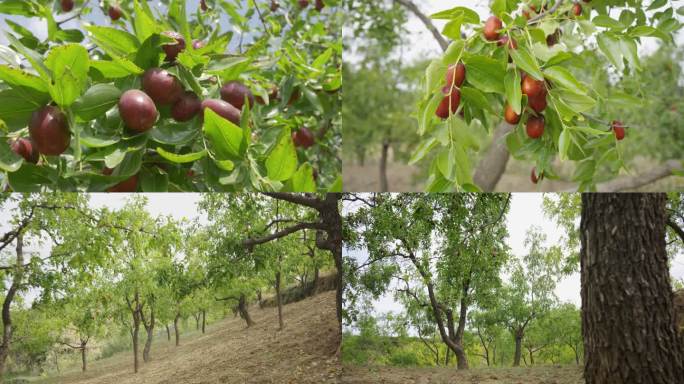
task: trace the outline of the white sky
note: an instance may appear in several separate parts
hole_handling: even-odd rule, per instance
[[[406,42],[400,53],[405,62],[410,62],[429,57],[438,57],[441,53],[441,49],[432,35],[418,18],[409,12],[409,16],[407,25]],[[489,0],[423,0],[415,2],[424,14],[428,15],[458,6],[467,6],[478,13],[482,22],[490,16]],[[658,38],[647,37],[642,39],[642,43],[639,47],[638,52],[640,56],[651,53],[657,49],[659,42]],[[684,45],[684,31],[680,30],[675,39],[678,46]],[[675,9],[684,5],[684,0],[669,1]],[[440,32],[446,22],[441,20],[432,20]],[[346,62],[358,62],[358,57],[350,55],[344,57]],[[620,9],[611,11],[611,16],[616,19],[619,17]],[[647,14],[654,12],[650,10]],[[592,18],[597,14],[593,13]]]
[[[539,226],[547,238],[546,245],[557,244],[564,233],[553,221],[545,216],[542,208],[543,194],[539,193],[513,193],[509,212],[506,219],[509,236],[506,242],[511,249],[512,255],[520,257],[527,253],[524,243],[526,231],[533,225]],[[574,273],[558,282],[555,292],[561,302],[572,302],[577,306],[581,306],[580,291],[580,273]],[[373,307],[378,314],[391,311],[399,312],[403,309],[393,298],[393,293],[391,292],[372,303]],[[673,262],[671,269],[671,276],[675,279],[684,279],[684,254],[679,254]],[[345,255],[367,260],[367,251],[360,251],[351,253],[344,249]]]

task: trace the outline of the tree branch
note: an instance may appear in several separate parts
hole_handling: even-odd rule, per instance
[[[675,233],[679,236],[683,243],[684,241],[684,230],[680,227],[670,218],[668,218],[666,222],[667,225],[674,230]]]
[[[563,2],[563,0],[558,0],[548,11],[541,13],[534,17],[529,20],[527,24],[529,25],[537,23],[539,21],[548,15],[554,13],[559,7]]]
[[[394,0],[398,3],[402,5],[415,14],[432,34],[437,41],[443,51],[447,49],[449,44],[429,18],[410,0]]]
[[[263,193],[266,195],[276,199],[285,201],[300,205],[306,206],[318,210],[321,208],[323,204],[322,200],[316,197],[312,194],[303,194],[281,193]]]
[[[681,160],[669,160],[663,164],[645,173],[631,177],[624,177],[597,185],[597,192],[618,192],[636,189],[655,182],[666,177],[672,176],[676,172],[680,172],[684,171],[684,167]]]
[[[507,148],[505,140],[506,135],[516,127],[502,122],[494,133],[493,139],[491,144],[480,160],[474,172],[474,183],[485,192],[490,192],[494,190],[500,179],[506,169],[507,163],[510,155]]]
[[[243,246],[247,247],[251,247],[255,245],[266,243],[276,239],[281,238],[301,230],[308,229],[318,229],[322,230],[325,229],[321,223],[317,222],[302,222],[286,228],[270,235],[265,236],[260,238],[253,238],[247,239],[243,241]]]

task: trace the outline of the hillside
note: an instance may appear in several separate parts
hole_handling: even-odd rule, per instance
[[[277,332],[277,314],[275,308],[260,309],[252,305],[250,314],[257,324],[246,330],[244,320],[230,316],[217,323],[209,324],[207,334],[181,337],[181,346],[176,347],[164,337],[157,340],[152,349],[153,362],[142,365],[141,372],[136,375],[132,373],[132,353],[128,351],[90,364],[88,372],[71,372],[55,378],[37,381],[42,384],[198,384],[233,383],[334,383],[341,370],[336,353],[339,341],[337,331],[335,309],[335,291],[330,291],[284,306],[285,329]]]

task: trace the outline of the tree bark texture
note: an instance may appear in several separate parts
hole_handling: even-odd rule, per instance
[[[379,167],[380,177],[380,192],[389,192],[387,173],[387,166],[389,146],[389,140],[384,139],[382,143],[381,155]]]
[[[584,343],[584,374],[587,384],[654,384],[681,383],[684,377],[684,358],[676,330],[667,256],[665,246],[666,194],[611,194],[582,194],[581,255],[582,328]]]
[[[23,276],[23,234],[20,230],[16,237],[16,265],[11,285],[6,292],[2,308],[2,319],[3,327],[2,344],[0,344],[0,377],[4,377],[6,360],[9,355],[10,346],[12,337],[12,332],[11,305],[16,294],[21,284]]]

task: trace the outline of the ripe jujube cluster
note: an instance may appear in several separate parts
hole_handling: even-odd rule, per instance
[[[444,96],[437,108],[436,113],[437,116],[443,119],[447,118],[452,114],[456,112],[460,103],[460,88],[465,79],[466,73],[466,69],[463,63],[460,62],[448,67],[446,77],[446,85],[441,89]]]

